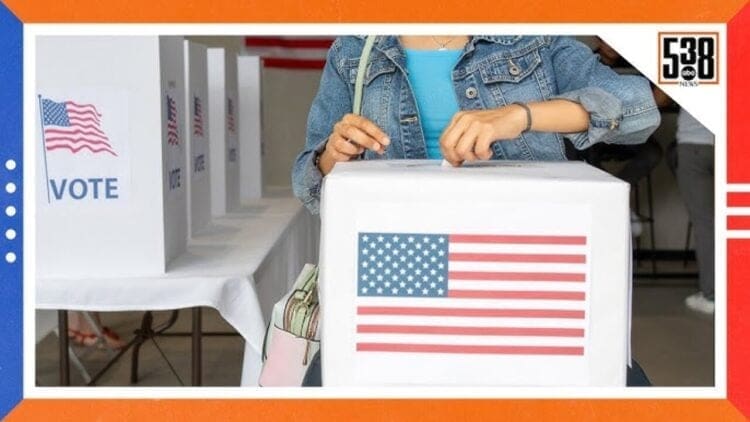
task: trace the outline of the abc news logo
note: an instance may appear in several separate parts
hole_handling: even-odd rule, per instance
[[[719,80],[719,36],[718,32],[694,33],[661,33],[659,35],[659,84],[676,84],[687,87],[698,86],[702,84],[717,84]]]

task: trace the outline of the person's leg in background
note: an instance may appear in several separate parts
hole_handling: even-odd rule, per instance
[[[678,186],[686,205],[693,228],[697,263],[699,272],[700,292],[687,298],[686,305],[692,309],[709,314],[714,313],[714,147],[709,145],[682,143],[677,145],[677,176]]]
[[[92,325],[90,320],[86,317],[82,311],[68,311],[68,337],[76,344],[82,346],[89,347],[97,345],[99,339],[95,329]],[[102,334],[102,338],[110,349],[120,349],[126,344],[117,333],[110,328],[103,325],[98,312],[89,312],[90,317],[97,326],[98,330]]]
[[[634,186],[641,180],[649,175],[654,168],[658,165],[662,158],[663,154],[662,148],[654,138],[649,138],[645,144],[620,146],[623,150],[627,150],[631,154],[623,168],[614,175]]]

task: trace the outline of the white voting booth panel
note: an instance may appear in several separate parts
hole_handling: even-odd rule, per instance
[[[240,164],[239,146],[238,141],[240,120],[238,114],[237,56],[221,48],[208,48],[208,87],[211,161],[210,166],[210,174],[212,190],[212,200],[211,207],[213,216],[221,216],[238,207],[240,200],[239,192]]]
[[[321,275],[323,385],[329,386],[372,385],[481,385],[530,386],[557,385],[624,386],[629,343],[629,185],[584,163],[495,162],[470,164],[460,168],[442,167],[438,161],[370,161],[338,164],[324,181],[322,204]]]
[[[208,105],[207,50],[206,46],[185,40],[184,44],[185,58],[185,114],[184,123],[188,153],[189,177],[185,177],[187,182],[189,234],[192,235],[205,228],[211,219],[211,198]]]
[[[241,119],[239,143],[240,147],[240,161],[242,165],[240,171],[240,199],[244,201],[259,199],[262,195],[261,134],[261,61],[259,56],[238,56],[239,107]]]
[[[163,273],[169,261],[185,250],[187,237],[185,136],[182,124],[184,101],[183,45],[181,37],[133,36],[126,37],[106,36],[39,36],[37,40],[36,61],[37,137],[37,275],[41,277],[69,277],[126,276]]]

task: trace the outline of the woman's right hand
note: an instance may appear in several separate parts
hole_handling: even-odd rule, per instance
[[[349,113],[345,115],[341,120],[334,125],[333,132],[329,137],[325,149],[319,158],[319,169],[323,175],[327,175],[332,169],[336,162],[348,161],[358,156],[368,149],[382,155],[390,142],[388,136],[376,125],[371,121],[361,116]]]

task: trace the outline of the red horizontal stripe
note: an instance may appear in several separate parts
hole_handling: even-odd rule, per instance
[[[484,235],[462,234],[449,235],[450,242],[455,243],[490,243],[513,244],[544,244],[567,245],[586,245],[586,236],[552,236],[530,235]]]
[[[245,46],[250,47],[278,47],[304,49],[329,49],[334,39],[289,39],[278,37],[245,37]]]
[[[267,58],[263,58],[263,66],[271,68],[300,69],[323,69],[325,65],[325,60],[317,59],[301,59],[279,58],[273,58],[269,57]]]
[[[94,112],[90,110],[80,111],[72,110],[68,110],[68,113],[69,117],[74,118],[90,118],[96,120],[97,122],[100,120],[98,115]]]
[[[750,207],[750,192],[729,192],[727,195],[727,205],[730,207]]]
[[[584,347],[546,346],[510,346],[488,345],[453,345],[431,344],[411,344],[389,343],[357,343],[357,351],[388,352],[427,353],[479,354],[498,354],[521,355],[576,355],[580,356],[584,354]]]
[[[750,216],[727,216],[727,229],[732,230],[750,230]]]
[[[581,319],[585,318],[585,310],[539,309],[504,309],[482,308],[455,308],[433,307],[406,307],[384,306],[359,306],[357,309],[357,315],[398,315],[421,316],[441,316],[464,317],[492,317],[515,318],[549,318],[572,319]]]
[[[477,262],[511,262],[534,263],[586,263],[586,256],[581,254],[521,254],[499,253],[449,253],[449,260],[454,261]]]
[[[64,142],[74,144],[82,143],[94,145],[103,145],[108,147],[112,147],[108,142],[99,140],[95,140],[86,138],[76,138],[55,136],[53,137],[45,137],[45,143],[49,143]]]
[[[94,118],[81,118],[69,116],[69,122],[72,124],[76,124],[80,125],[92,123],[98,126],[100,122],[98,119]]]
[[[580,301],[585,300],[585,292],[571,291],[511,291],[489,290],[450,290],[447,297],[456,298],[485,299],[517,299],[540,300],[573,300]]]
[[[97,115],[101,115],[93,104],[81,104],[71,101],[66,101],[66,105],[68,105],[77,108],[90,109],[94,111]]]
[[[429,326],[407,325],[385,325],[361,324],[357,326],[357,333],[388,333],[411,334],[459,335],[494,336],[528,336],[551,337],[583,337],[585,330],[578,328],[549,328],[527,327],[473,327],[451,326]]]
[[[76,121],[71,121],[71,126],[69,127],[82,130],[88,130],[93,131],[100,134],[104,136],[106,136],[104,133],[100,128],[98,124],[95,125],[75,122]]]
[[[94,108],[90,107],[82,107],[70,106],[65,109],[69,112],[67,113],[84,114],[88,114],[93,115],[97,117],[101,116]]]
[[[585,273],[557,273],[535,272],[491,272],[469,271],[449,271],[448,275],[450,280],[470,280],[493,281],[545,281],[568,282],[585,282]]]
[[[50,128],[45,130],[45,136],[59,136],[57,135],[66,136],[89,136],[93,137],[97,139],[107,139],[107,136],[95,131],[87,131],[76,129],[69,130],[59,129],[54,129]]]
[[[82,145],[79,147],[72,147],[68,145],[56,145],[54,146],[47,146],[46,149],[48,150],[67,149],[73,152],[73,153],[77,153],[83,149],[87,149],[94,153],[106,152],[112,154],[114,157],[118,155],[108,148],[101,148],[97,149],[92,147],[88,145]]]

